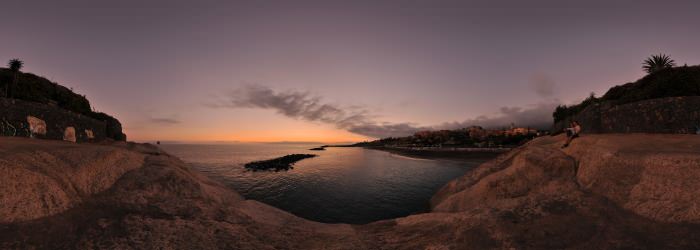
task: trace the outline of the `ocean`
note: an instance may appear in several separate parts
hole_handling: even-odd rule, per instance
[[[429,207],[429,200],[437,190],[451,180],[461,176],[478,165],[483,161],[458,161],[421,159],[411,158],[377,150],[351,147],[331,147],[324,151],[308,151],[319,144],[293,143],[236,143],[232,144],[165,144],[159,145],[163,150],[182,159],[192,168],[211,178],[218,180],[241,194],[246,198],[255,200],[271,205],[307,219],[327,223],[340,223],[363,224],[379,220],[400,217],[428,211]],[[320,156],[297,162],[290,171],[248,171],[242,166],[247,162],[278,157],[293,153],[312,153]]]

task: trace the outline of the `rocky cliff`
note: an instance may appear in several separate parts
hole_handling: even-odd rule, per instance
[[[115,125],[104,120],[100,120],[55,106],[21,100],[4,98],[0,98],[0,136],[8,136],[29,137],[58,140],[67,140],[77,142],[83,142],[100,141],[109,138],[114,139],[113,134],[109,134],[108,125]],[[72,130],[72,137],[67,138],[66,133],[67,130]],[[118,132],[121,133],[121,127]]]
[[[105,145],[72,144],[56,141],[41,141],[22,138],[0,138],[0,169],[5,175],[0,176],[0,248],[57,248],[72,249],[111,248],[220,249],[431,249],[618,248],[677,249],[700,248],[700,158],[700,140],[692,135],[607,134],[603,135],[586,135],[576,140],[568,149],[560,149],[563,137],[543,137],[502,155],[446,185],[432,199],[432,212],[362,225],[324,224],[305,220],[259,202],[244,199],[233,191],[190,170],[181,161],[147,145],[120,143]]]
[[[46,123],[46,133],[39,133],[38,137],[48,139],[63,139],[65,130],[69,127],[73,128],[76,141],[97,141],[107,138],[115,140],[126,141],[126,136],[122,131],[121,123],[115,118],[105,113],[95,111],[86,97],[74,92],[73,90],[40,76],[35,75],[31,73],[17,72],[4,68],[0,68],[0,97],[4,96],[9,89],[10,98],[0,98],[0,134],[6,136],[26,136],[28,124],[27,120],[29,116],[40,119]],[[92,131],[86,133],[86,128]]]
[[[678,133],[686,134],[695,133],[700,122],[700,65],[665,68],[651,73],[636,81],[612,87],[602,97],[596,97],[592,94],[580,103],[574,105],[557,107],[553,113],[554,121],[552,132],[557,133],[569,125],[569,121],[574,120],[579,121],[582,125],[584,132],[589,133]]]

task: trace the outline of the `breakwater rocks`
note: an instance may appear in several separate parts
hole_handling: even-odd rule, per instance
[[[325,147],[315,147],[317,148],[312,148],[308,150],[315,151],[322,151],[326,150]]]
[[[245,168],[250,169],[254,171],[261,170],[276,170],[274,171],[287,170],[293,168],[293,164],[299,161],[304,159],[316,157],[318,155],[308,154],[291,154],[285,156],[267,160],[260,161],[256,161],[245,164]]]

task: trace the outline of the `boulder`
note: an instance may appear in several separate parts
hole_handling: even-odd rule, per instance
[[[44,120],[38,118],[33,116],[27,116],[27,123],[29,124],[30,136],[33,137],[38,136],[42,136],[46,135],[47,131],[47,126]]]
[[[85,129],[85,133],[88,140],[93,140],[95,137],[93,131],[89,129]]]
[[[63,140],[66,141],[75,142],[77,141],[76,136],[76,132],[74,127],[66,127],[66,128],[64,131]]]

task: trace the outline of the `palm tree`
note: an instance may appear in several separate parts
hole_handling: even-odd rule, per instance
[[[11,59],[8,64],[9,67],[11,71],[16,72],[17,72],[22,68],[24,63],[20,60],[15,58],[16,59]]]
[[[658,54],[660,55],[653,55],[645,60],[643,63],[643,67],[642,68],[648,73],[653,73],[662,69],[669,68],[675,66],[675,62],[668,55],[662,54]]]
[[[13,82],[10,88],[9,89],[9,93],[6,93],[6,96],[11,97],[13,97],[16,86],[17,85],[18,77],[20,70],[23,67],[24,63],[20,60],[16,58],[15,59],[11,59],[8,63],[8,68],[9,66],[10,71],[12,71],[14,75]]]

